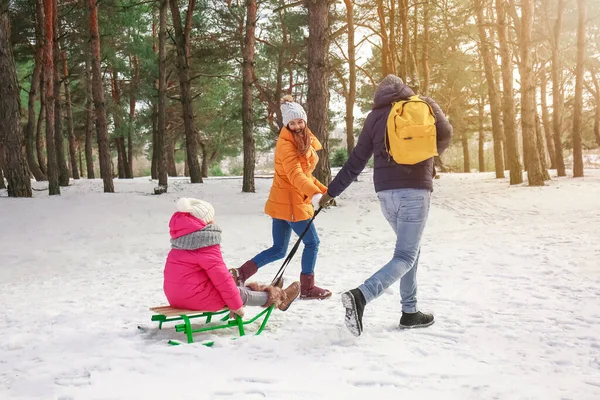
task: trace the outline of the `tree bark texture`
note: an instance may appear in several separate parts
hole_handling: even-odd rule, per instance
[[[544,186],[544,174],[539,154],[537,150],[537,144],[535,126],[536,105],[535,94],[535,84],[533,72],[533,67],[532,46],[531,41],[533,28],[535,5],[534,0],[522,0],[521,17],[520,46],[519,46],[521,57],[521,93],[522,103],[521,112],[522,132],[524,140],[525,151],[528,155],[527,172],[529,186]]]
[[[54,35],[53,12],[54,14],[53,0],[44,0],[44,30],[45,36],[43,77],[44,85],[45,103],[46,125],[46,142],[47,164],[47,173],[49,184],[49,195],[60,195],[59,175],[55,141],[55,96],[54,73],[54,64],[53,47]]]
[[[422,49],[422,55],[423,77],[423,87],[421,91],[423,95],[428,96],[429,94],[430,77],[429,58],[429,11],[430,9],[429,0],[425,0],[423,7],[423,26]]]
[[[129,179],[133,179],[133,136],[135,129],[135,115],[137,99],[136,94],[138,90],[140,81],[139,68],[139,61],[137,56],[130,56],[130,64],[132,64],[132,81],[130,85],[130,98],[129,123],[127,137],[127,161],[128,159],[126,177]]]
[[[513,85],[513,67],[511,50],[508,43],[507,36],[508,31],[506,17],[506,9],[507,5],[506,0],[495,0],[498,22],[498,34],[500,50],[503,88],[503,120],[505,144],[504,148],[507,156],[505,160],[510,171],[510,185],[523,183],[523,176],[518,147],[517,142],[517,135],[515,123],[515,111]]]
[[[93,136],[94,118],[93,95],[93,89],[91,71],[91,63],[86,60],[85,71],[86,93],[86,117],[85,140],[85,154],[87,174],[87,179],[95,179],[95,175],[93,157]]]
[[[178,0],[171,0],[170,5],[174,29],[177,54],[177,64],[179,76],[181,100],[182,104],[187,160],[189,166],[191,183],[203,183],[202,179],[200,165],[198,158],[197,142],[195,138],[195,134],[194,118],[190,88],[189,41],[189,34],[191,27],[191,15],[193,12],[195,0],[189,0],[187,12],[186,25],[182,26],[181,16],[179,9]]]
[[[542,120],[543,128],[545,136],[548,153],[550,161],[550,169],[556,169],[556,156],[555,151],[554,140],[552,134],[552,129],[550,121],[550,115],[548,111],[547,98],[547,74],[545,68],[541,72],[541,98]]]
[[[21,121],[20,89],[18,84],[16,70],[10,37],[10,28],[8,8],[0,10],[0,134],[0,151],[4,152],[0,166],[6,175],[8,186],[8,196],[13,197],[32,197],[30,174],[25,153],[25,140],[22,128]],[[3,183],[4,177],[0,177]]]
[[[253,92],[252,87],[255,47],[255,34],[257,14],[257,5],[256,0],[246,0],[246,16],[245,33],[242,45],[242,53],[243,57],[242,66],[242,123],[243,145],[243,173],[242,192],[251,193],[255,193],[255,185],[254,176],[256,157],[255,141],[253,133]],[[203,156],[203,165],[207,165],[206,164]]]
[[[307,0],[309,28],[308,49],[308,85],[307,106],[308,124],[311,130],[322,144],[323,150],[314,174],[324,185],[328,185],[331,180],[331,174],[328,145],[329,101],[329,75],[327,67],[327,61],[329,50],[328,22],[329,10],[329,4],[327,0]]]
[[[89,0],[90,18],[91,48],[92,52],[92,88],[96,118],[96,125],[100,167],[100,173],[103,180],[104,188],[105,193],[114,193],[113,175],[110,150],[107,123],[106,105],[105,103],[100,61],[101,57],[100,44],[100,39],[98,23],[98,6],[96,0]]]
[[[158,183],[166,193],[168,186],[168,179],[167,160],[165,148],[166,130],[166,57],[167,14],[169,6],[169,0],[161,0],[159,14],[159,46],[158,50],[159,66],[159,87],[157,124],[155,145],[152,152],[156,152]]]
[[[36,143],[35,141],[37,158],[40,168],[46,179],[44,180],[48,180],[47,173],[47,162],[46,157],[44,153],[45,147],[45,131],[42,131],[43,124],[45,119],[45,110],[46,106],[43,75],[44,75],[43,69],[44,69],[43,64],[40,79],[39,87],[40,95],[40,110],[38,116],[36,127]],[[44,63],[43,54],[42,56],[42,63]]]
[[[43,181],[47,179],[41,168],[39,163],[36,159],[36,113],[35,108],[38,92],[40,89],[40,80],[42,71],[43,59],[43,25],[44,17],[42,0],[36,0],[36,25],[35,27],[36,39],[34,59],[34,67],[32,75],[28,100],[28,120],[25,134],[27,161],[31,172],[37,181]]]
[[[346,12],[348,28],[348,65],[349,69],[348,86],[348,93],[346,99],[346,116],[345,120],[346,124],[346,132],[347,152],[349,156],[352,152],[355,146],[354,133],[354,106],[356,99],[356,81],[357,77],[356,66],[355,30],[354,21],[354,15],[353,0],[344,0],[346,8]]]
[[[71,98],[69,84],[69,74],[67,62],[67,54],[65,50],[62,53],[63,68],[66,114],[69,155],[71,167],[71,172],[73,179],[80,179],[78,166],[77,163],[77,147],[74,132]]]
[[[478,130],[479,134],[478,141],[478,156],[479,172],[485,172],[485,156],[484,152],[485,148],[485,141],[484,118],[484,99],[482,94],[478,99]]]
[[[55,145],[56,157],[59,169],[59,185],[64,187],[69,186],[69,171],[66,158],[64,144],[64,138],[62,126],[62,105],[60,91],[61,82],[60,77],[60,72],[61,58],[59,42],[60,34],[59,25],[58,4],[58,0],[53,0],[53,24],[54,28],[53,33],[54,37],[53,44],[54,67],[53,71],[54,77],[54,81],[55,121]]]
[[[584,177],[583,158],[582,129],[583,107],[584,66],[585,59],[586,25],[585,27],[586,13],[586,0],[577,0],[578,10],[577,45],[576,80],[575,91],[575,98],[573,124],[573,177]]]
[[[122,129],[121,100],[121,92],[116,70],[112,67],[111,76],[111,89],[113,101],[113,122],[116,133],[115,142],[117,153],[118,179],[124,179],[127,177],[125,172],[129,170],[128,164],[127,153]]]
[[[552,49],[552,73],[553,109],[552,115],[557,171],[557,176],[566,176],[566,171],[563,154],[562,135],[562,125],[564,97],[562,90],[560,40],[562,29],[565,4],[564,0],[558,0],[558,7],[557,18],[554,25],[551,45]]]
[[[492,122],[492,129],[494,145],[494,155],[496,178],[505,178],[502,145],[502,140],[501,103],[497,85],[494,74],[493,67],[494,62],[493,55],[488,42],[483,13],[483,7],[482,0],[475,0],[475,8],[477,16],[477,21],[480,40],[480,47],[484,65],[485,76],[488,83],[488,95],[490,103]]]

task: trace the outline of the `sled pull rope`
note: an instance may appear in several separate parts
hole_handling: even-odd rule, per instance
[[[282,265],[275,276],[271,284],[275,286],[277,285],[279,281],[283,276],[285,270],[291,261],[295,254],[303,238],[307,232],[316,217],[322,209],[320,206],[315,212],[302,233],[301,234],[293,247],[284,261]]]

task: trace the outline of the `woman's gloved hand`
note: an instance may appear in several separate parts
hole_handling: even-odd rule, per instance
[[[335,198],[333,197],[332,197],[327,193],[326,193],[320,198],[319,205],[319,206],[323,208],[327,208],[328,204]]]

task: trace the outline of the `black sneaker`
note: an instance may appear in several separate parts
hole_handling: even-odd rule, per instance
[[[431,314],[423,313],[419,311],[415,313],[410,313],[402,312],[402,316],[400,320],[399,327],[401,329],[407,329],[427,327],[434,323],[434,316]]]
[[[366,303],[364,296],[360,290],[357,288],[343,293],[341,297],[343,306],[346,308],[345,313],[345,325],[354,336],[360,336],[363,329],[362,319],[364,310]]]

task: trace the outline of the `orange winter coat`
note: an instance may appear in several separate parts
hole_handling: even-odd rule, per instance
[[[275,150],[274,165],[275,173],[269,197],[265,206],[265,213],[274,218],[290,221],[300,221],[310,219],[313,215],[312,196],[318,193],[326,194],[327,188],[312,175],[319,158],[316,151],[322,149],[321,144],[308,128],[306,129],[311,138],[311,145],[306,155],[300,156],[291,132],[284,126],[280,133]]]

